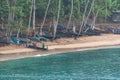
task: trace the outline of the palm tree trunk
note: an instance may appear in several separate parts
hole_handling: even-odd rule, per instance
[[[94,13],[94,17],[93,19],[92,26],[91,24],[92,30],[93,30],[95,26],[97,17],[99,13],[99,11],[98,9],[96,13]]]
[[[70,25],[73,12],[73,0],[71,0],[71,11],[69,19],[66,30],[68,30],[68,29]]]
[[[11,8],[11,6],[15,6],[14,5],[15,0],[12,0],[10,4],[10,1],[8,0],[6,0],[9,10],[8,8],[8,25],[6,34],[7,38],[7,42],[9,43],[11,39],[11,32],[10,28],[11,26],[14,22],[14,12]]]
[[[51,0],[49,0],[48,3],[45,13],[44,18],[42,24],[40,28],[40,35],[42,35],[43,31],[42,31],[46,18],[48,10]]]
[[[84,24],[83,27],[85,27],[87,23],[89,17],[94,6],[94,4],[95,0],[93,0],[91,5],[90,10],[87,16]]]
[[[21,19],[19,25],[20,23],[20,26],[17,33],[17,38],[19,38],[19,33],[20,33],[23,21]]]
[[[52,26],[52,22],[50,22],[50,25],[48,31],[50,32]]]
[[[79,19],[80,17],[80,9],[81,11],[80,6],[80,1],[78,0],[78,9]]]
[[[80,28],[79,29],[78,38],[81,33],[82,29],[85,19],[85,15],[88,7],[89,1],[90,0],[88,0],[86,4],[83,16]]]
[[[105,24],[107,21],[107,15],[108,13],[107,8],[108,4],[107,6],[107,0],[105,0],[105,9],[106,7],[105,12]]]
[[[33,33],[34,37],[36,33],[35,32],[35,18],[36,10],[36,6],[35,8],[36,4],[35,5],[36,1],[37,0],[33,0]]]
[[[59,0],[58,10],[57,19],[57,20],[54,24],[54,29],[53,40],[55,39],[56,35],[57,27],[59,19],[61,6],[61,0]]]
[[[30,13],[29,16],[30,14],[29,18],[28,29],[28,35],[30,31],[31,20],[33,8],[33,0],[32,0],[31,5]]]

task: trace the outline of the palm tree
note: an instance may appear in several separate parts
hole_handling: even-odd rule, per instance
[[[89,11],[85,21],[83,27],[85,27],[87,23],[89,17],[94,6],[94,4],[95,0],[93,0]]]
[[[54,30],[53,39],[55,39],[56,35],[57,27],[59,19],[61,6],[61,0],[59,0],[58,11],[57,17],[57,21],[55,22],[54,23]]]
[[[47,6],[44,17],[42,24],[40,28],[40,35],[42,35],[43,31],[42,31],[46,18],[49,7],[51,0],[49,0]]]
[[[29,17],[28,30],[28,34],[29,34],[31,21],[32,14],[33,8],[33,0],[31,2],[30,12]]]
[[[69,19],[66,30],[68,30],[68,28],[70,25],[73,12],[73,0],[71,0],[71,12],[69,18]]]
[[[79,29],[78,38],[81,33],[82,29],[82,28],[84,24],[85,18],[85,14],[86,14],[89,2],[89,0],[88,0],[86,4],[85,8],[82,19],[81,25]]]
[[[16,2],[16,0],[11,0],[13,1],[6,0],[6,2],[8,6],[8,26],[6,34],[7,38],[7,42],[9,43],[11,39],[11,32],[10,28],[11,26],[14,22],[14,13],[16,13],[12,10],[11,6],[14,6]]]
[[[36,1],[37,0],[33,0],[33,33],[34,37],[36,33],[35,32],[35,20],[36,8],[36,3],[35,5]]]
[[[86,5],[83,17],[82,23],[79,31],[78,36],[81,34],[82,28],[86,26],[88,19],[94,6],[94,4],[95,0],[93,0],[89,11],[87,16],[85,20],[85,16],[87,9],[89,1],[89,0],[88,1]]]

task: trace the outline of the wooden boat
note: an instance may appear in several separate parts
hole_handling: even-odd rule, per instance
[[[48,46],[46,46],[43,44],[42,43],[42,47],[35,46],[37,45],[35,44],[31,44],[27,43],[26,46],[28,48],[30,48],[38,50],[48,50]]]

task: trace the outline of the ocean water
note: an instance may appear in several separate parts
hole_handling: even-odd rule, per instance
[[[100,49],[94,50],[80,51],[67,53],[51,55],[47,56],[37,57],[27,58],[14,60],[4,61],[0,62],[0,80],[120,80],[120,48],[112,48],[110,49]]]

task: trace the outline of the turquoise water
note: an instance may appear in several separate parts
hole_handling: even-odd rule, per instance
[[[92,50],[82,51],[72,52],[68,54],[58,54],[46,56],[29,58],[13,60],[0,62],[0,80],[120,80],[120,48],[116,48],[112,49],[104,49]]]

